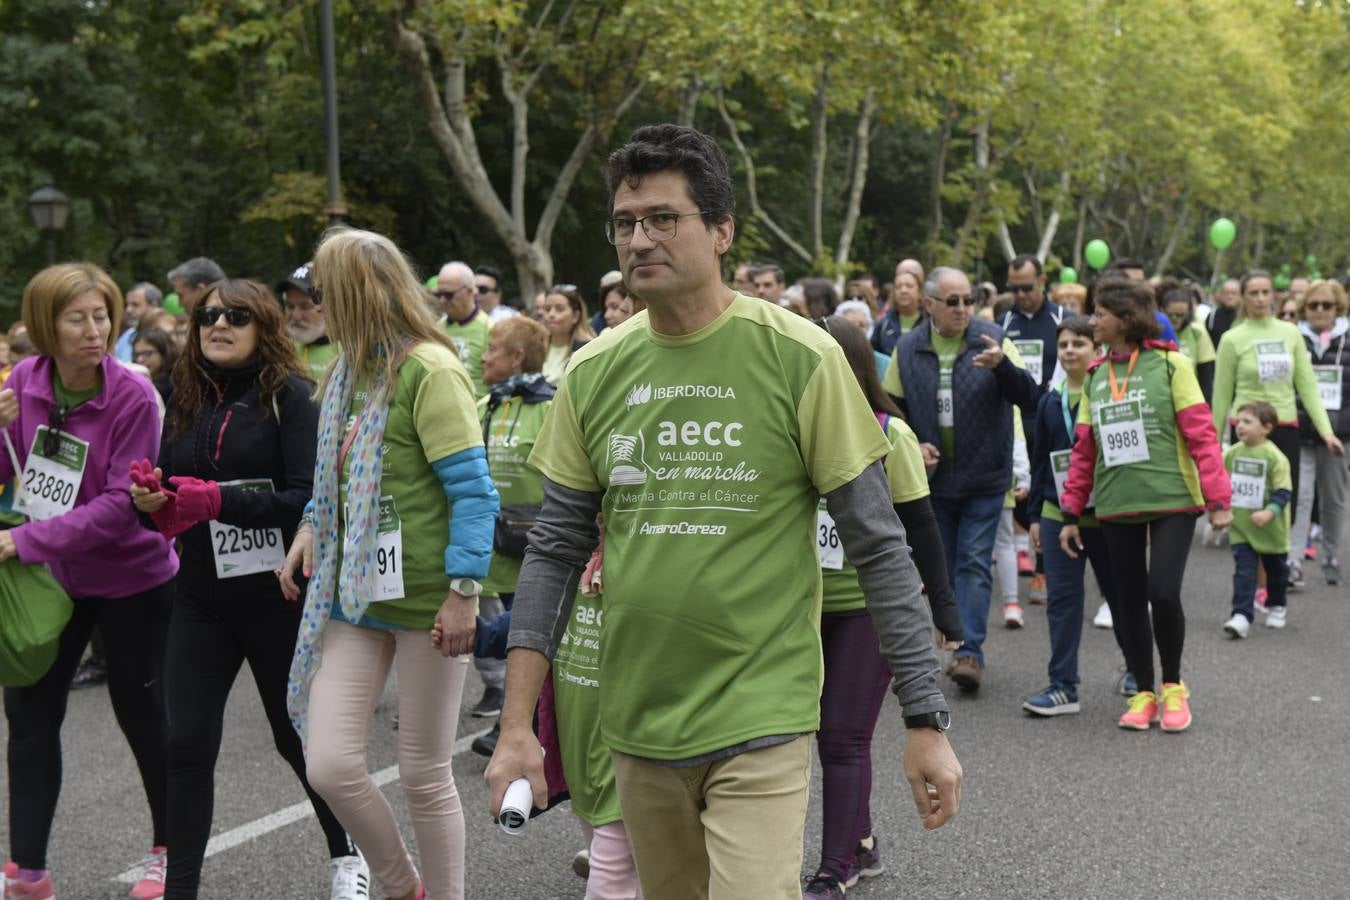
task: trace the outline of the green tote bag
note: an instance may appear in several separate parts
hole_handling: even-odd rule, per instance
[[[26,565],[14,557],[0,563],[0,686],[19,687],[33,685],[46,674],[56,659],[60,637],[72,614],[72,601],[45,565]]]

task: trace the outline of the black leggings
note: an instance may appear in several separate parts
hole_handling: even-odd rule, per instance
[[[1181,681],[1181,659],[1185,634],[1185,618],[1181,600],[1181,588],[1196,521],[1194,514],[1176,512],[1143,524],[1102,521],[1101,526],[1125,618],[1123,632],[1128,670],[1135,676],[1140,692],[1154,690],[1153,644],[1156,639],[1164,684]],[[1148,609],[1152,604],[1151,625]]]
[[[326,837],[330,858],[354,853],[345,831],[324,801],[308,785],[302,746],[285,709],[289,672],[302,608],[250,615],[217,616],[194,603],[179,600],[173,608],[166,661],[166,704],[169,724],[168,809],[169,854],[165,898],[196,898],[213,816],[214,771],[222,739],[224,714],[230,692],[243,662],[249,665],[279,753],[295,772],[310,799]]]
[[[1298,428],[1286,425],[1280,425],[1275,428],[1270,435],[1270,439],[1289,461],[1291,482],[1291,497],[1288,507],[1290,522],[1295,521],[1300,479],[1299,475],[1301,443]]]
[[[166,748],[162,674],[171,582],[125,598],[73,598],[73,615],[61,635],[57,658],[51,669],[34,686],[4,689],[4,701],[8,730],[9,833],[13,860],[23,869],[46,869],[46,854],[62,782],[61,732],[71,683],[95,627],[101,631],[106,655],[109,697],[117,721],[135,757],[151,813],[154,846],[166,844]]]

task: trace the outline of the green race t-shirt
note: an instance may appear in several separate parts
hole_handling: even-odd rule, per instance
[[[62,381],[57,366],[52,366],[52,385],[54,398],[57,406],[69,410],[97,396],[101,391],[103,386],[101,369],[97,371],[98,383],[93,387],[77,390],[68,390]]]
[[[542,476],[528,461],[552,401],[527,404],[519,396],[507,398],[493,413],[487,446],[489,471],[499,495],[501,506],[542,504]],[[515,591],[522,562],[520,558],[494,553],[484,587],[485,593],[499,595]],[[488,398],[484,397],[478,404],[485,416]]]
[[[1240,442],[1228,448],[1224,454],[1225,469],[1229,472],[1233,490],[1232,498],[1233,516],[1230,539],[1231,543],[1247,543],[1259,554],[1287,554],[1290,548],[1290,512],[1287,504],[1281,511],[1272,501],[1274,492],[1279,490],[1292,491],[1290,462],[1273,442],[1267,440],[1257,447],[1250,447]],[[1252,514],[1261,509],[1270,509],[1276,516],[1264,526],[1258,527],[1251,523]]]
[[[604,603],[604,597],[590,598],[578,593],[572,615],[553,662],[553,681],[558,735],[563,767],[573,813],[594,828],[622,819],[610,750],[600,736],[600,665]]]
[[[644,311],[576,352],[530,460],[548,478],[573,490],[602,491],[605,517],[606,637],[601,657],[601,721],[604,740],[614,750],[655,759],[688,759],[762,736],[811,732],[818,727],[822,670],[819,637],[820,579],[813,537],[818,497],[850,481],[891,450],[837,343],[824,330],[774,305],[738,294],[724,313],[692,335],[668,336],[652,332]]]
[[[935,330],[932,333],[932,346],[939,359],[939,429],[941,444],[941,449],[945,459],[954,460],[954,427],[950,424],[943,427],[943,404],[947,402],[946,421],[952,421],[956,399],[952,392],[952,372],[956,359],[965,343],[966,335],[964,331],[959,335],[951,338],[944,337]]]
[[[1088,374],[1079,408],[1079,423],[1091,425],[1098,450],[1093,483],[1098,518],[1147,517],[1182,511],[1201,510],[1204,506],[1198,472],[1176,420],[1176,412],[1204,402],[1191,363],[1177,351],[1142,350],[1127,380],[1128,362],[1107,360]],[[1114,401],[1108,372],[1113,371],[1123,399]]]
[[[829,515],[826,502],[823,497],[818,505],[816,540],[822,575],[822,613],[845,612],[865,608],[865,601],[855,568],[849,563],[838,542],[833,520]],[[887,422],[887,434],[893,448],[884,461],[893,504],[909,503],[929,495],[927,476],[917,437],[904,420],[893,417]]]
[[[1178,333],[1178,348],[1195,366],[1216,361],[1215,348],[1207,330],[1202,323],[1193,321]]]
[[[1268,317],[1263,319],[1241,319],[1223,334],[1218,349],[1215,373],[1212,410],[1217,433],[1222,434],[1225,421],[1240,405],[1254,401],[1265,401],[1274,405],[1281,423],[1296,425],[1298,421],[1296,399],[1301,401],[1318,435],[1325,436],[1333,433],[1323,404],[1308,350],[1299,331],[1293,324]]]
[[[375,601],[366,610],[371,620],[405,628],[430,628],[449,591],[448,575],[445,569],[445,549],[449,541],[450,503],[431,463],[483,444],[469,378],[453,352],[441,344],[423,343],[413,347],[398,369],[398,379],[387,419],[382,450],[381,505],[382,560],[387,565],[379,575],[381,586],[400,585],[403,598]],[[347,430],[353,427],[370,401],[367,387],[359,382],[353,396]],[[350,455],[343,465],[341,499],[344,521],[340,524],[339,549],[345,536],[346,487],[349,473]],[[396,533],[401,539],[401,553],[395,555],[388,543]]]
[[[336,344],[325,341],[323,343],[303,344],[297,341],[295,347],[298,358],[310,377],[315,383],[319,383],[329,364],[338,354],[339,350]]]
[[[460,361],[470,378],[475,396],[483,396],[487,391],[482,379],[482,356],[487,346],[492,323],[488,314],[479,309],[468,323],[462,325],[443,318],[439,324],[441,329],[451,340],[457,349]]]

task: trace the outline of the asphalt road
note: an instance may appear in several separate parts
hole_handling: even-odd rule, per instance
[[[1326,587],[1316,566],[1309,566],[1308,589],[1291,597],[1289,627],[1281,633],[1257,627],[1243,643],[1230,642],[1219,631],[1228,611],[1231,562],[1228,548],[1201,547],[1197,537],[1185,586],[1189,629],[1184,666],[1193,693],[1194,727],[1183,735],[1127,733],[1114,726],[1124,700],[1113,692],[1121,663],[1110,632],[1088,628],[1082,646],[1082,714],[1047,720],[1029,718],[1019,710],[1022,697],[1043,686],[1048,649],[1043,607],[1027,607],[1027,627],[1019,632],[991,626],[986,684],[974,699],[952,695],[954,727],[950,737],[967,773],[961,814],[948,828],[934,834],[921,831],[899,769],[903,730],[897,706],[888,702],[875,736],[873,818],[888,872],[849,893],[864,898],[935,897],[1326,897],[1350,896],[1350,663],[1350,590]],[[217,780],[215,834],[232,842],[205,863],[203,898],[327,898],[327,873],[321,834],[312,816],[288,809],[306,798],[275,752],[246,672],[232,695]],[[150,843],[148,817],[130,754],[117,729],[102,688],[73,693],[65,731],[65,782],[49,859],[61,900],[110,900],[124,896],[129,886],[115,879],[135,864]],[[468,820],[468,896],[472,898],[582,898],[583,886],[569,864],[582,839],[565,807],[532,822],[521,837],[504,835],[486,816],[482,758],[464,751],[453,761]],[[389,694],[372,722],[370,768],[383,771],[397,761]],[[818,854],[819,797],[812,797],[805,863],[812,867]],[[384,787],[410,835],[400,791],[395,781]],[[466,717],[459,734],[467,737],[486,724]],[[465,706],[475,701],[481,688],[471,675]]]

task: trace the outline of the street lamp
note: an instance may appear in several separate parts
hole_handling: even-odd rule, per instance
[[[31,217],[35,227],[46,237],[47,257],[48,266],[55,263],[55,234],[64,229],[69,213],[70,204],[67,196],[50,185],[46,185],[31,194],[27,201]]]

